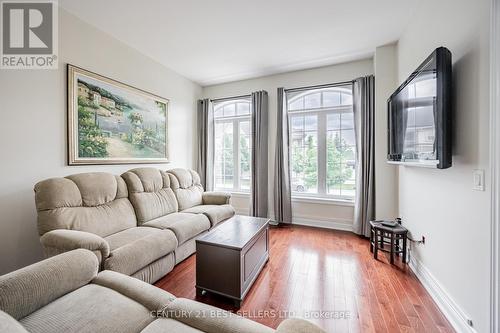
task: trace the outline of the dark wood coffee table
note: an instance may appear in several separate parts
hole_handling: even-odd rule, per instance
[[[245,296],[269,258],[269,219],[236,215],[207,233],[196,240],[196,285],[197,295],[201,295],[205,291],[219,294],[233,299],[236,306],[240,307]]]

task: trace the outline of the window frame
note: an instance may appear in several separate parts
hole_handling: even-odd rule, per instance
[[[213,101],[214,123],[214,139],[216,135],[217,124],[232,124],[232,130],[233,168],[233,184],[232,188],[226,187],[217,187],[217,176],[215,172],[215,165],[213,169],[213,178],[214,190],[219,191],[224,191],[234,193],[239,193],[250,194],[251,190],[251,180],[252,172],[251,167],[252,149],[253,145],[252,138],[252,103],[251,96],[245,96],[243,97],[239,97],[220,100],[220,103],[217,100]],[[250,158],[250,175],[249,179],[250,183],[248,189],[241,189],[241,159],[242,153],[240,147],[240,132],[241,123],[243,123],[248,121],[250,134],[249,138]],[[235,106],[235,112],[233,116],[226,116],[216,117],[215,112],[218,107],[223,108],[226,106],[232,104]],[[238,103],[248,103],[249,107],[249,113],[244,115],[237,115],[238,111],[237,107]],[[214,147],[214,158],[215,158],[217,147]],[[223,105],[218,106],[218,102]],[[218,163],[216,160],[213,162]]]
[[[290,160],[292,160],[292,146],[293,142],[292,138],[293,134],[292,120],[294,116],[298,116],[313,115],[317,117],[316,121],[317,125],[316,131],[317,135],[317,163],[318,167],[317,172],[317,193],[300,192],[291,190],[292,199],[299,201],[302,199],[307,200],[335,201],[344,202],[348,204],[355,202],[356,193],[352,196],[344,195],[329,194],[327,187],[327,160],[328,153],[327,149],[328,127],[328,116],[334,114],[353,113],[353,104],[332,106],[323,107],[323,92],[333,91],[341,93],[345,88],[350,87],[352,99],[352,84],[341,84],[343,85],[318,88],[311,87],[303,89],[303,92],[291,98],[289,96],[289,92],[286,92],[286,105],[288,117],[289,133],[289,152]],[[305,107],[305,97],[320,92],[320,107],[312,108]],[[303,109],[288,110],[289,103],[293,103],[292,98],[303,98]],[[354,129],[354,123],[352,128],[343,128],[340,122],[339,132],[340,134],[344,130],[349,130]],[[357,163],[356,156],[356,147],[354,144],[355,164],[355,168]],[[292,169],[289,175],[293,174]],[[306,131],[304,127],[303,131]]]

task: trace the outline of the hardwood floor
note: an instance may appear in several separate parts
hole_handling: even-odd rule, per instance
[[[270,259],[248,294],[239,310],[233,307],[231,301],[212,294],[196,297],[195,286],[195,255],[191,256],[155,285],[181,297],[192,299],[238,313],[244,316],[274,328],[288,315],[301,317],[311,320],[329,332],[453,332],[452,327],[412,272],[407,268],[401,268],[401,261],[397,261],[398,267],[389,265],[387,257],[379,254],[379,261],[374,260],[369,250],[369,242],[351,233],[322,229],[295,226],[270,228]]]

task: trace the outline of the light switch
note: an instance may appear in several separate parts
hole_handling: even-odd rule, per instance
[[[484,191],[485,189],[484,182],[485,178],[485,174],[484,170],[480,169],[476,169],[474,170],[473,171],[473,190],[480,191]]]

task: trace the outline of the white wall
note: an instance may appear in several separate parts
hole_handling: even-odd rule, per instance
[[[397,64],[397,48],[396,44],[377,47],[374,56],[374,68],[376,80],[375,87],[375,189],[375,211],[377,219],[393,219],[398,216],[398,175],[396,166],[387,163],[387,98],[394,92],[398,85]]]
[[[45,178],[92,171],[105,171],[117,174],[136,166],[86,166],[66,167],[66,63],[73,64],[170,99],[169,126],[170,156],[172,163],[155,166],[165,169],[173,167],[195,167],[195,133],[191,129],[195,127],[196,101],[201,95],[201,87],[195,84],[100,31],[83,22],[59,8],[59,70],[0,70],[0,104],[1,108],[0,135],[1,148],[0,181],[0,275],[42,259],[42,253],[37,232],[33,188],[35,183]]]
[[[489,0],[484,0],[423,0],[398,45],[398,71],[400,83],[438,46],[445,46],[452,52],[453,60],[454,127],[453,162],[452,168],[445,170],[405,167],[399,168],[399,207],[401,216],[415,239],[426,235],[426,244],[414,249],[413,255],[427,271],[436,284],[463,315],[470,318],[478,332],[489,332],[490,225],[489,140]],[[480,192],[472,190],[472,169],[486,169],[486,191]]]
[[[278,87],[291,88],[312,85],[325,84],[355,79],[361,76],[373,74],[373,63],[372,59],[358,61],[307,70],[298,71],[217,85],[204,87],[203,95],[208,98],[219,98],[247,94],[257,90],[266,90],[269,95],[269,189],[270,193],[269,202],[269,216],[274,217],[273,196],[274,165],[275,159],[276,125],[277,105],[276,96]],[[353,209],[352,205],[325,203],[313,203],[294,200],[293,205],[294,223],[309,224],[348,230],[352,230]],[[241,213],[248,212],[249,198],[244,196],[236,196],[232,201],[236,208]]]

